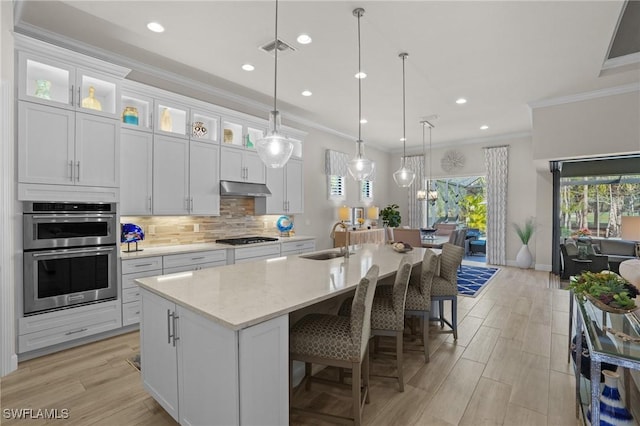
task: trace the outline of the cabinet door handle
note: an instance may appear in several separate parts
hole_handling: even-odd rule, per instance
[[[177,335],[177,321],[179,318],[179,316],[175,314],[175,311],[173,314],[173,344],[174,348],[176,345],[176,341],[180,339]]]
[[[191,205],[190,208],[190,209],[192,213],[194,209],[194,201],[192,196],[190,200]]]
[[[167,309],[167,324],[168,340],[168,344],[172,343],[171,342],[171,339],[173,336],[171,332],[172,319],[173,315],[170,310],[171,309]]]
[[[81,105],[81,86],[79,86],[77,90],[78,96],[77,106],[80,107]]]
[[[152,198],[150,195],[148,198],[148,211],[151,212],[152,210]]]
[[[140,267],[151,266],[154,264],[150,263],[146,263],[144,264],[140,264],[132,265],[135,267]]]
[[[72,107],[74,104],[74,87],[72,84],[69,90],[69,98],[70,98],[69,102]]]
[[[151,112],[149,115],[149,121],[148,125],[151,130],[153,130],[154,126],[153,118],[153,114]]]
[[[77,174],[76,179],[79,183],[80,179],[80,163],[78,160],[77,165]]]
[[[72,183],[74,179],[73,174],[73,161],[69,161],[69,172],[70,180]]]
[[[70,335],[80,333],[88,330],[86,329],[88,328],[83,328],[73,331],[66,332],[65,335]]]

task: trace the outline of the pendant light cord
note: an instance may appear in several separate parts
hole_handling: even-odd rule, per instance
[[[431,131],[432,133],[432,128],[430,125],[429,130],[429,142],[430,154],[429,160],[430,164],[429,169],[429,188],[427,189],[431,190],[431,186],[432,176],[431,171],[432,173],[432,136]]]
[[[361,137],[361,112],[362,108],[361,97],[361,84],[362,80],[361,69],[361,51],[360,28],[360,19],[362,15],[362,11],[357,11],[358,25],[358,141],[361,142],[362,138]],[[360,145],[359,143],[358,152],[360,152]]]
[[[401,53],[400,55],[402,59],[403,81],[402,79],[403,93],[403,153],[402,164],[404,167],[406,155],[406,103],[405,80],[405,60],[408,53]]]
[[[274,82],[274,89],[273,112],[277,111],[277,87],[278,53],[279,48],[278,31],[278,0],[276,0],[275,17],[275,59]]]
[[[423,165],[426,169],[426,158],[425,139],[425,132],[424,127],[425,129],[425,124],[423,121],[422,138],[423,156]],[[423,180],[423,184],[424,186],[424,182]],[[426,188],[427,190],[429,189],[427,188]]]

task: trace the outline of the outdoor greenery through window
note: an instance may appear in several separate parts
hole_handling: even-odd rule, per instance
[[[429,225],[445,222],[462,224],[469,228],[474,228],[480,230],[483,234],[486,230],[486,182],[484,176],[474,176],[476,177],[453,178],[437,180],[434,183],[438,193],[438,200],[434,203],[428,201],[429,211]]]
[[[560,178],[560,228],[562,237],[583,236],[614,238],[621,238],[621,225],[623,216],[638,216],[640,212],[640,174],[634,175],[612,176],[570,177]]]

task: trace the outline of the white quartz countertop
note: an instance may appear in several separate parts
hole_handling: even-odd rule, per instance
[[[136,259],[148,257],[204,251],[230,249],[268,245],[275,244],[280,244],[284,242],[309,240],[316,238],[311,236],[293,236],[291,237],[275,237],[278,241],[267,242],[263,243],[257,243],[246,245],[237,245],[235,246],[227,244],[209,243],[202,243],[178,245],[150,247],[145,247],[142,251],[126,253],[128,252],[121,251],[121,257],[123,260],[130,259]]]
[[[139,279],[135,281],[142,287],[233,330],[239,330],[294,311],[340,294],[353,290],[372,265],[377,264],[380,269],[380,278],[391,275],[396,271],[403,254],[394,251],[390,245],[366,244],[351,247],[353,253],[348,259],[343,257],[327,260],[306,259],[297,255],[253,262]],[[426,249],[416,248],[406,254],[414,265],[421,262]]]

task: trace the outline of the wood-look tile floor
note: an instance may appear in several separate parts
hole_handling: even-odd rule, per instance
[[[372,425],[579,425],[575,417],[574,380],[567,358],[569,292],[548,288],[548,273],[504,267],[477,298],[458,297],[459,338],[455,342],[451,335],[432,333],[430,341],[431,361],[425,365],[421,347],[406,339],[404,364],[405,392],[398,392],[396,379],[371,376],[371,403],[364,408],[364,424]],[[18,370],[0,380],[0,408],[65,408],[69,410],[69,419],[55,422],[73,425],[172,425],[176,422],[143,390],[139,373],[126,360],[139,351],[139,336],[136,332],[20,363]],[[314,383],[311,390],[296,392],[294,404],[339,414],[350,414],[350,390]],[[393,375],[394,358],[379,356],[372,360],[372,375]],[[297,425],[321,425],[326,423],[294,414],[290,423]],[[18,421],[1,418],[1,424],[44,424],[44,420]],[[330,375],[335,373],[328,368],[320,374]]]

